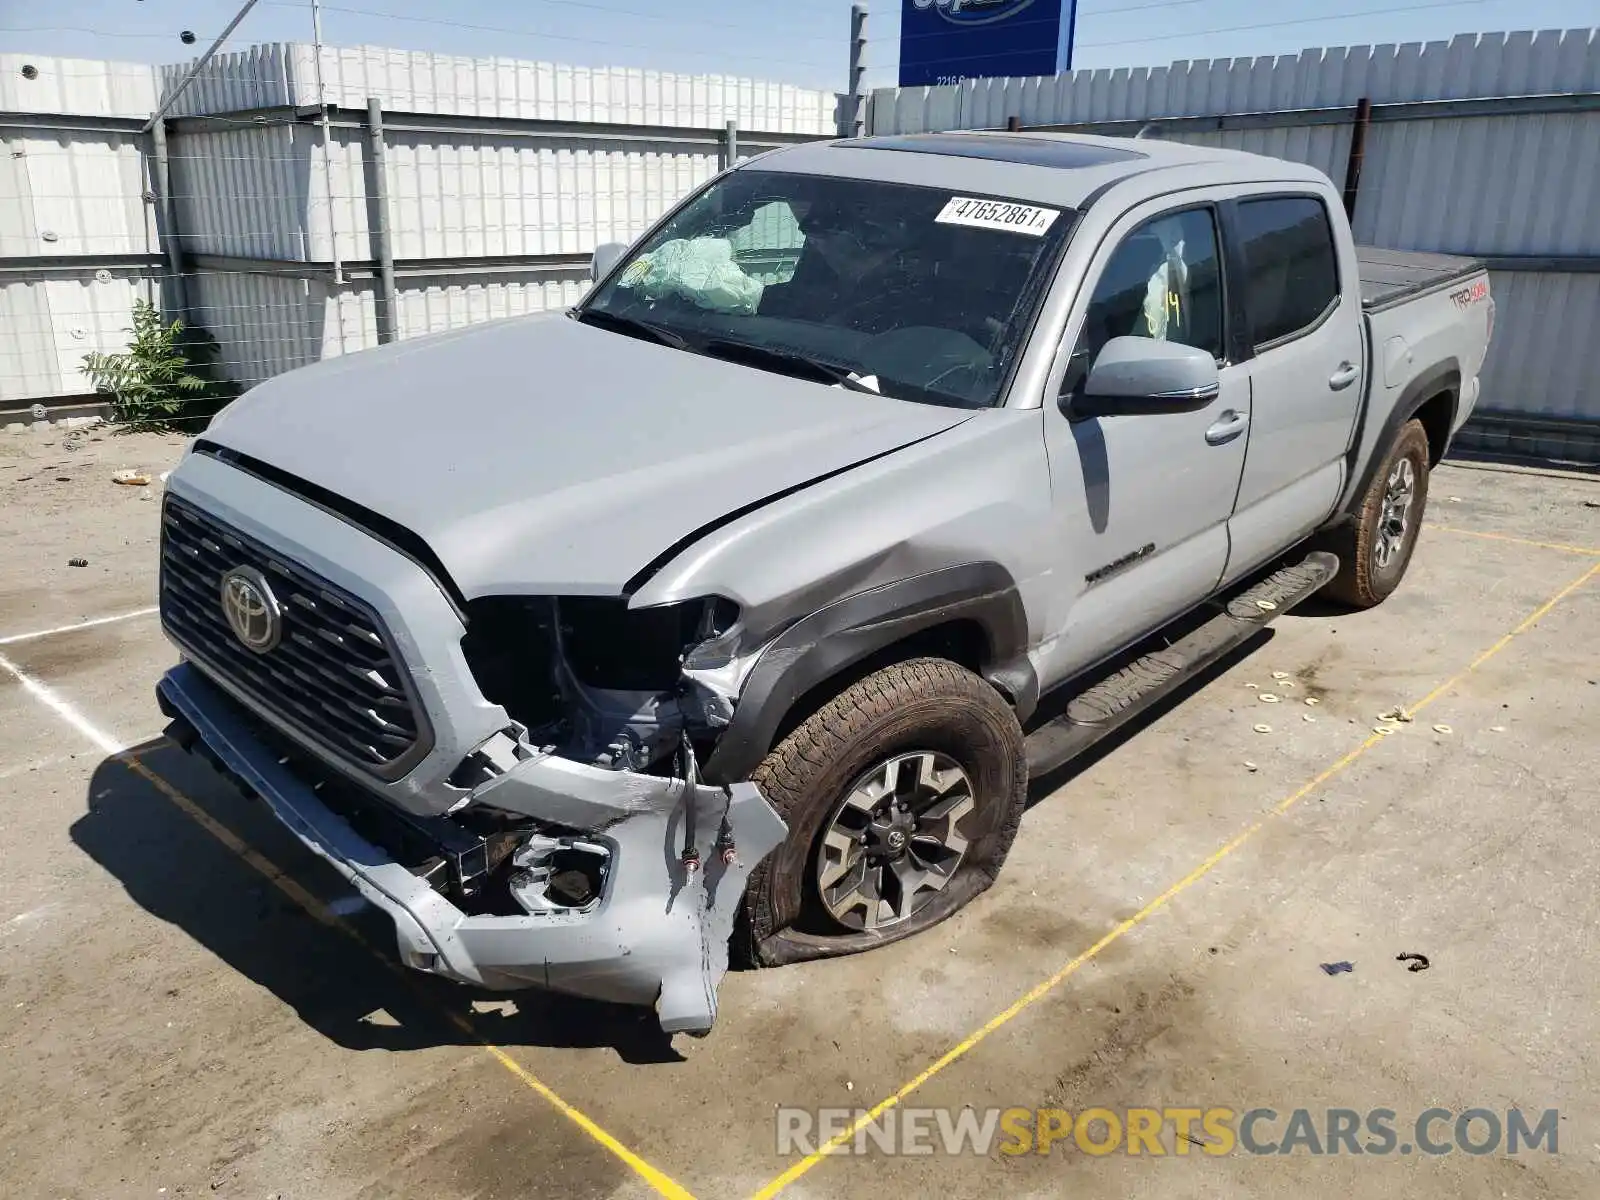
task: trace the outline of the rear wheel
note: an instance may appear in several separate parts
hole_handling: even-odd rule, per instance
[[[944,659],[919,659],[885,668],[856,683],[803,722],[770,753],[751,777],[791,826],[787,841],[753,870],[744,901],[741,946],[747,960],[767,965],[851,953],[910,935],[951,915],[992,883],[1011,845],[1025,804],[1027,772],[1021,731],[1015,716],[995,690],[974,674]]]
[[[1341,559],[1341,571],[1325,590],[1330,598],[1360,609],[1381,603],[1401,582],[1413,554],[1427,499],[1429,480],[1429,443],[1421,422],[1413,420],[1403,426],[1389,454],[1368,487],[1354,521],[1339,532],[1335,548]]]

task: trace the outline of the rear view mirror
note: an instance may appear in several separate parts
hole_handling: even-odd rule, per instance
[[[592,255],[590,273],[592,281],[598,283],[626,253],[628,248],[626,244],[618,242],[609,242],[597,246]]]
[[[1095,360],[1078,395],[1071,399],[1071,416],[1080,417],[1194,412],[1208,407],[1220,393],[1219,371],[1211,352],[1180,344],[1130,336],[1109,339]]]

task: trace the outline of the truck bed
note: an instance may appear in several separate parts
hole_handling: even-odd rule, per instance
[[[1359,280],[1363,306],[1368,312],[1377,311],[1449,284],[1483,269],[1482,263],[1472,258],[1417,251],[1404,251],[1358,245]]]

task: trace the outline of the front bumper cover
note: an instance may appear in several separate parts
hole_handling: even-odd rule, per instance
[[[252,718],[190,663],[169,671],[157,686],[162,709],[178,726],[182,740],[208,757],[247,793],[260,797],[283,824],[393,920],[401,959],[410,967],[495,991],[534,987],[612,1002],[654,1006],[664,1031],[703,1034],[714,1024],[718,983],[727,969],[729,937],[751,867],[781,842],[788,828],[752,783],[710,788],[677,779],[603,770],[547,755],[525,760],[479,793],[499,786],[520,794],[519,811],[533,811],[528,798],[547,797],[550,820],[570,824],[580,815],[587,839],[606,845],[611,863],[599,901],[582,911],[551,911],[519,916],[470,916],[400,862],[358,834],[252,730]],[[694,839],[701,867],[690,870],[682,860],[689,805],[695,806]],[[716,841],[725,819],[735,848],[732,862],[724,862]]]

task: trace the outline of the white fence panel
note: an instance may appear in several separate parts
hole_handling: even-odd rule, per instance
[[[155,283],[135,272],[105,270],[93,273],[24,272],[0,277],[0,363],[0,402],[30,401],[46,397],[83,394],[93,389],[82,371],[83,356],[90,352],[116,352],[125,348],[134,299],[155,300]]]
[[[578,138],[537,132],[390,132],[386,174],[394,257],[403,260],[533,255],[585,256],[600,242],[632,240],[672,204],[719,169],[719,148],[711,133],[733,120],[742,133],[831,134],[837,105],[833,94],[735,76],[686,75],[371,48],[323,48],[320,63],[311,45],[264,44],[216,56],[170,108],[170,116],[203,120],[168,138],[178,244],[184,253],[306,264],[306,278],[271,272],[198,270],[186,278],[190,318],[218,338],[225,372],[246,385],[321,358],[364,348],[376,342],[372,169],[365,130],[336,126],[326,151],[319,125],[254,111],[326,103],[362,113],[375,96],[388,112],[497,120],[527,119],[623,126],[689,127],[707,132],[700,142],[609,137],[603,127]],[[0,258],[84,258],[36,276],[10,271],[0,294],[0,315],[12,336],[0,350],[0,396],[33,398],[86,389],[77,364],[87,349],[120,349],[133,295],[151,294],[162,266],[117,267],[89,298],[90,256],[158,254],[149,139],[135,131],[6,129],[0,171]],[[0,111],[147,118],[184,76],[190,63],[156,66],[0,54]],[[457,279],[402,277],[396,320],[402,336],[572,303],[586,284],[576,272],[531,268]],[[366,262],[366,271],[335,285],[331,265]]]
[[[0,51],[0,111],[43,112],[98,116],[147,116],[157,106],[157,71],[148,64],[80,59]],[[32,68],[32,76],[24,74],[24,68]]]

